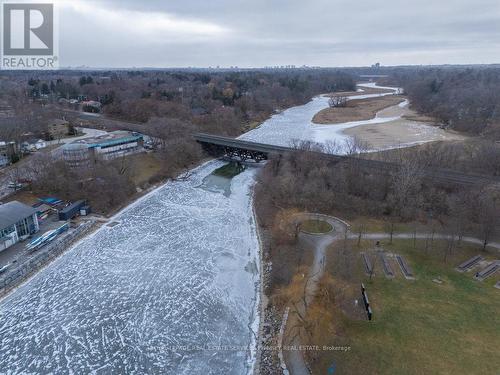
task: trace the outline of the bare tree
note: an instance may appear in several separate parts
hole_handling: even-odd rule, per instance
[[[329,99],[328,103],[331,108],[344,107],[346,107],[348,99],[346,96],[338,95],[334,95]]]
[[[385,230],[389,235],[389,243],[392,244],[393,242],[393,237],[395,230],[395,218],[392,216],[388,216],[390,217],[386,218],[384,226]]]
[[[357,246],[359,247],[361,244],[362,237],[366,230],[366,226],[364,223],[360,223],[360,224],[356,226],[357,238]]]
[[[482,193],[476,203],[477,204],[479,229],[483,244],[483,250],[485,250],[493,235],[498,229],[500,221],[500,209],[497,196],[496,198],[493,191],[483,190]]]

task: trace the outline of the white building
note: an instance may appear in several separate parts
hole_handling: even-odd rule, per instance
[[[18,242],[20,240],[28,237],[39,230],[37,215],[37,210],[34,208],[17,201],[13,201],[0,205],[0,251],[4,250]]]
[[[143,144],[143,135],[135,132],[123,131],[114,131],[98,137],[82,139],[63,146],[63,158],[68,164],[75,167],[82,166],[86,166],[98,159],[105,160],[110,160],[119,157],[133,154],[144,151]]]

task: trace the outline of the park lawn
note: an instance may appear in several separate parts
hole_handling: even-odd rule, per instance
[[[157,175],[161,171],[162,167],[162,161],[155,157],[155,155],[151,153],[140,153],[128,156],[127,157],[132,164],[134,172],[132,176],[133,181],[136,186],[140,186],[149,182],[150,179]]]
[[[334,362],[338,374],[499,374],[500,364],[500,290],[493,287],[498,275],[482,283],[472,280],[473,273],[462,274],[454,270],[455,265],[481,251],[477,248],[465,246],[455,252],[447,264],[443,263],[442,251],[438,249],[434,255],[424,255],[421,243],[417,243],[416,250],[411,240],[398,240],[392,245],[384,245],[386,251],[398,253],[405,256],[416,276],[416,281],[405,280],[397,268],[398,277],[391,281],[384,277],[379,263],[376,264],[376,275],[371,283],[365,275],[359,277],[365,283],[374,314],[374,321],[349,320],[345,315],[340,316],[340,334],[332,340],[331,345],[351,345],[351,350],[346,353],[323,351],[314,373],[327,374],[328,369]],[[361,260],[356,267],[355,274],[362,275]],[[437,284],[431,280],[440,276],[445,283]],[[498,258],[498,253],[487,255],[491,259]],[[365,241],[360,248],[374,245]],[[353,251],[359,250],[353,245]]]
[[[301,230],[302,230],[309,233],[318,234],[322,234],[330,232],[333,228],[328,222],[321,220],[304,220],[300,225]]]

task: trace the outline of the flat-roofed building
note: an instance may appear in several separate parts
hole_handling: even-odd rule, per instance
[[[37,209],[29,206],[17,201],[13,201],[0,205],[0,251],[1,251],[15,244],[21,239],[26,238],[35,233],[39,230],[37,215]]]
[[[114,131],[98,137],[82,139],[63,146],[63,159],[71,166],[76,167],[87,166],[98,159],[109,160],[122,156],[130,155],[136,153],[144,151],[143,144],[144,144],[143,135],[135,132],[123,131]]]
[[[115,131],[109,133],[106,135],[86,140],[88,145],[89,149],[93,150],[94,157],[109,160],[117,157],[131,154],[143,151],[143,135],[135,132],[123,131]]]

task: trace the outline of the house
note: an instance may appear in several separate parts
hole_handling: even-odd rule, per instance
[[[21,143],[21,149],[24,151],[33,152],[44,148],[48,146],[47,145],[45,141],[41,139],[31,139],[25,141]]]
[[[17,152],[16,142],[0,142],[0,167],[4,167],[10,164],[11,164],[12,158]]]
[[[37,215],[37,209],[34,208],[17,201],[13,201],[0,205],[0,251],[4,250],[18,242],[19,240],[24,239],[35,233],[39,230]]]
[[[66,137],[69,133],[70,129],[70,124],[68,121],[59,119],[54,119],[49,122],[47,126],[47,130],[48,136],[52,139],[58,139]]]

